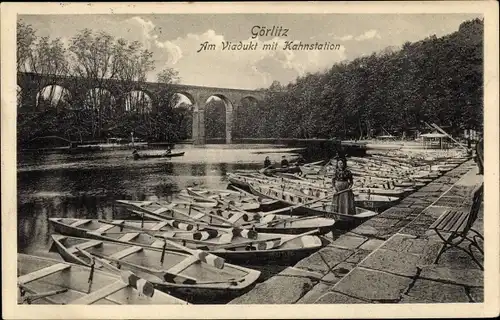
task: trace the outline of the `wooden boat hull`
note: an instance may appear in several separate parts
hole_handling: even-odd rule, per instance
[[[227,252],[223,253],[213,252],[218,256],[222,257],[226,260],[236,264],[245,265],[279,265],[281,266],[295,263],[315,252],[322,247],[322,245],[317,247],[300,249],[293,251],[278,250],[262,251],[259,252],[255,251],[250,251],[243,255],[235,252]]]
[[[89,285],[87,281],[90,273],[90,268],[85,266],[65,262],[57,260],[18,253],[17,261],[18,269],[18,283],[21,282],[29,294],[33,294],[45,292],[50,290],[67,289],[69,291],[33,301],[33,304],[69,304],[78,303],[74,300],[88,296],[88,291]],[[187,304],[187,302],[171,296],[161,291],[155,290],[152,297],[139,296],[137,290],[130,287],[125,287],[102,297],[91,304],[119,305],[130,304],[136,305],[141,304],[149,304],[153,305],[162,304]],[[121,280],[119,276],[99,270],[95,270],[90,293],[94,293]],[[66,269],[51,274],[40,278],[29,281],[25,278],[29,275],[46,268],[53,268],[58,265],[67,265]]]
[[[59,235],[52,235],[53,243],[50,250],[57,251],[65,261],[90,267],[90,260],[79,253],[71,246],[63,242],[67,241],[84,247],[87,243],[95,243],[91,246],[87,246],[84,250],[91,254],[99,254],[106,260],[111,256],[127,251],[134,247],[140,249],[135,253],[129,254],[119,259],[121,266],[121,270],[131,270],[139,276],[152,283],[157,289],[189,302],[199,302],[210,298],[214,299],[237,296],[250,289],[259,277],[261,272],[231,264],[225,263],[222,270],[202,264],[197,260],[190,260],[192,255],[171,251],[166,251],[164,260],[160,261],[161,251],[113,242],[63,236]],[[196,277],[198,273],[204,277],[211,276],[221,281],[199,281],[195,284],[168,282],[156,275],[154,270],[158,270],[162,273],[175,268],[178,264],[182,264],[185,260],[191,263],[176,273],[186,277]],[[124,262],[132,263],[142,269],[129,266]],[[234,274],[234,278],[229,276]]]
[[[184,156],[185,152],[176,152],[178,153],[164,154],[160,154],[156,155],[152,154],[144,154],[137,156],[133,156],[133,159],[136,160],[146,159],[163,158],[168,158]]]
[[[377,195],[387,196],[400,198],[404,197],[407,193],[412,191],[413,190],[397,189],[391,189],[377,188],[359,187],[355,186],[355,192],[366,193],[370,194]]]
[[[230,190],[218,190],[214,191],[210,190],[205,190],[190,188],[185,189],[190,196],[204,198],[208,200],[215,200],[224,203],[228,203],[232,202],[234,206],[235,206],[242,210],[249,211],[256,210],[260,208],[260,203],[254,198],[246,197],[239,192],[234,191]]]
[[[397,197],[384,196],[380,195],[367,194],[363,193],[357,195],[355,191],[355,201],[356,205],[364,208],[378,210],[382,209],[387,208],[396,204],[400,199]]]
[[[298,234],[317,229],[321,231],[317,234],[323,234],[332,230],[335,222],[334,220],[320,217],[308,217],[294,216],[282,214],[275,214],[275,220],[271,221],[273,226],[262,226],[258,225],[259,221],[255,221],[255,215],[260,213],[248,213],[248,218],[235,223],[235,226],[240,226],[253,220],[256,225],[254,229],[258,232],[267,233],[294,234]],[[142,211],[147,218],[158,220],[168,220],[173,218],[172,214],[167,213],[163,214],[158,214],[151,211],[140,205],[142,202],[138,202],[123,200],[117,200],[117,202],[132,211]],[[190,219],[185,213],[182,219],[201,224],[210,225],[218,227],[227,228],[232,226],[217,220],[205,222],[194,219]],[[300,218],[300,220],[296,220],[281,222],[284,219],[289,219]]]
[[[141,239],[139,235],[141,231],[128,228],[120,228],[117,223],[97,220],[79,219],[50,218],[50,222],[55,228],[55,230],[69,236],[74,236],[99,240],[120,242],[132,246],[142,246],[156,250],[162,250],[163,244],[161,240],[150,235],[142,235],[142,241],[137,239]],[[258,265],[256,264],[280,263],[284,262],[297,261],[311,253],[322,247],[322,242],[320,238],[315,236],[307,235],[290,241],[275,249],[263,250],[247,250],[248,248],[233,251],[212,249],[206,251],[219,256],[231,263]],[[197,247],[204,246],[215,248],[218,241],[216,238],[208,239],[205,241],[196,240],[196,241],[189,240],[189,237],[176,238],[178,242],[183,242],[182,239],[186,239],[183,245],[193,249]],[[285,240],[291,236],[286,234],[265,233],[263,234],[257,234],[257,238],[254,241],[279,238]],[[239,243],[253,241],[246,238],[233,236],[234,246]],[[163,225],[157,221],[145,221],[146,226]],[[96,232],[94,228],[104,226],[107,230],[100,232]],[[150,230],[150,234],[156,233],[160,235],[165,231],[158,230],[158,232]],[[81,223],[78,227],[74,227],[66,223],[75,223]],[[179,251],[170,246],[166,246],[168,250],[172,250]],[[113,238],[119,230],[123,231],[117,237]],[[88,230],[84,230],[83,226],[87,226]],[[232,232],[229,228],[227,233]],[[175,234],[171,239],[175,239]],[[282,258],[287,261],[281,261]],[[125,237],[123,241],[121,237]]]
[[[292,173],[301,172],[301,171],[300,167],[296,166],[295,167],[291,166],[293,167],[281,168],[277,168],[265,169],[263,173],[266,175],[271,175],[275,173]]]
[[[331,201],[323,201],[311,205],[298,207],[292,209],[292,213],[297,215],[301,214],[303,215],[320,216],[333,219],[337,221],[354,221],[362,219],[363,220],[377,215],[379,213],[362,208],[356,207],[356,214],[352,215],[344,214],[328,210],[331,206]],[[254,194],[279,200],[286,205],[293,206],[301,203],[293,202],[274,197],[266,194],[259,190],[252,184],[250,184],[250,188]],[[304,203],[309,201],[312,199],[307,198],[307,196],[304,196],[301,202]]]

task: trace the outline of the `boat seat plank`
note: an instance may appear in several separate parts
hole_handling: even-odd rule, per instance
[[[233,224],[244,216],[243,215],[242,213],[238,213],[240,214],[235,214],[228,219],[228,223],[229,221],[232,225]]]
[[[139,235],[139,233],[138,233],[130,232],[132,233],[128,233],[119,238],[118,240],[122,241],[127,242],[133,239]]]
[[[109,224],[104,224],[103,226],[93,231],[94,233],[98,233],[100,234],[105,232],[111,229],[116,226]]]
[[[153,247],[158,248],[163,247],[164,243],[164,241],[159,239],[155,241],[150,245]]]
[[[78,304],[89,305],[107,297],[112,294],[127,287],[129,285],[124,282],[119,280],[111,284],[91,293],[80,298],[72,301],[71,300],[70,304]]]
[[[102,241],[98,240],[91,240],[84,243],[72,246],[73,247],[68,248],[68,251],[71,253],[75,253],[79,250],[76,248],[80,248],[78,249],[83,250],[103,244],[102,243]]]
[[[206,215],[206,214],[201,212],[191,217],[194,218],[192,219],[196,220],[200,219]]]
[[[156,231],[161,229],[167,225],[168,225],[168,221],[162,221],[158,223],[151,227],[152,232],[153,231]]]
[[[135,253],[140,251],[144,248],[137,246],[131,246],[133,247],[129,247],[121,251],[115,253],[109,256],[110,258],[118,260]]]
[[[88,223],[92,221],[89,219],[80,219],[74,222],[69,226],[73,227],[77,227]]]
[[[71,265],[63,263],[60,263],[44,268],[30,273],[25,275],[19,276],[17,282],[20,284],[25,284],[61,271],[66,269],[70,269]]]
[[[197,256],[192,255],[187,258],[183,260],[169,269],[168,272],[174,274],[178,274],[190,266],[198,261],[200,260],[196,257]]]
[[[170,208],[168,208],[162,207],[158,209],[152,212],[155,214],[161,214],[170,210]]]

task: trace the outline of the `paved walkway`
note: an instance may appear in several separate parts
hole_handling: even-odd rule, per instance
[[[404,199],[398,204],[341,236],[333,239],[332,243],[264,282],[259,284],[249,292],[233,300],[230,304],[357,303],[404,303],[427,302],[478,302],[483,300],[483,273],[462,250],[450,250],[444,253],[436,266],[432,264],[441,244],[429,227],[447,207],[467,206],[472,189],[482,180],[482,176],[476,175],[477,169],[472,161],[467,161]],[[474,228],[482,233],[482,212]]]

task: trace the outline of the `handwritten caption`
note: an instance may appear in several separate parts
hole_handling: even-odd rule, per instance
[[[303,43],[302,41],[290,40],[280,41],[273,41],[269,43],[258,43],[260,42],[249,40],[251,41],[239,41],[235,42],[229,41],[222,41],[220,45],[207,41],[201,43],[197,53],[204,51],[213,51],[220,49],[223,51],[254,51],[259,49],[268,51],[281,49],[284,50],[338,50],[342,47],[338,44],[335,44],[328,41],[321,42]],[[253,26],[250,31],[251,33],[251,39],[256,39],[258,36],[263,37],[288,37],[289,29],[278,26],[273,26],[270,28],[263,26]]]

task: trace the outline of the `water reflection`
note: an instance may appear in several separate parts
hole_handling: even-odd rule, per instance
[[[135,161],[128,158],[130,150],[103,151],[74,154],[54,153],[43,154],[27,153],[18,154],[18,252],[46,255],[50,242],[49,217],[99,218],[113,219],[116,214],[113,204],[116,199],[145,200],[167,200],[175,193],[189,186],[205,186],[211,188],[226,188],[227,182],[225,175],[229,172],[244,169],[260,169],[266,154],[278,161],[290,149],[278,148],[274,146],[257,146],[220,145],[201,148],[186,147],[186,153],[184,157],[168,159],[155,159]],[[154,153],[161,153],[163,150],[150,150],[141,152]]]

